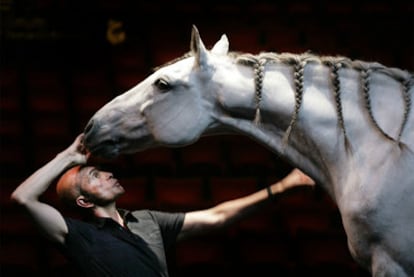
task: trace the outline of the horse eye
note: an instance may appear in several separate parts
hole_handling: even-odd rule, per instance
[[[169,82],[164,79],[160,78],[161,79],[157,79],[154,83],[155,86],[160,90],[164,92],[165,92],[171,89],[172,87]]]

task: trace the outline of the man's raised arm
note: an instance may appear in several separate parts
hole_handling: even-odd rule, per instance
[[[68,230],[65,222],[60,212],[53,207],[49,205],[39,201],[39,197],[43,194],[54,180],[62,173],[66,170],[78,164],[86,164],[88,156],[82,142],[84,134],[80,134],[68,148],[56,155],[57,156],[35,172],[22,183],[18,186],[11,196],[11,200],[21,205],[48,239],[56,242],[63,243],[66,234]]]
[[[179,239],[191,236],[200,233],[209,231],[227,226],[241,219],[245,218],[257,210],[277,195],[294,187],[303,186],[314,186],[315,182],[308,176],[298,169],[293,169],[286,177],[264,189],[258,191],[252,194],[236,199],[224,202],[208,209],[186,213],[182,229],[179,235]]]

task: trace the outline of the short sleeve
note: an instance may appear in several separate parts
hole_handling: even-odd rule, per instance
[[[177,237],[181,230],[184,222],[185,213],[170,213],[158,211],[150,211],[151,214],[160,227],[162,237],[164,241],[164,245],[166,249],[176,242]]]

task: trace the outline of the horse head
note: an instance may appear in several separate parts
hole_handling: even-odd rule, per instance
[[[207,50],[202,41],[195,25],[192,31],[190,47],[191,51],[179,59],[160,68],[134,87],[110,101],[94,114],[85,128],[85,143],[89,150],[95,155],[106,157],[114,157],[123,153],[133,153],[157,146],[178,147],[193,143],[208,129],[214,129],[213,115],[214,109],[212,98],[217,88],[217,84],[211,81],[214,75],[214,68],[210,63],[215,57],[226,56],[228,49],[228,40],[224,34],[211,50]]]

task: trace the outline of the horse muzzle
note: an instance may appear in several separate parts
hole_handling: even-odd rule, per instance
[[[119,141],[112,136],[98,123],[93,119],[89,121],[84,130],[84,140],[85,146],[92,155],[108,158],[114,158],[120,154],[120,146]]]

